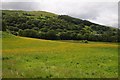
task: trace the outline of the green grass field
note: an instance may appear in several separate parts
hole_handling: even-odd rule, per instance
[[[56,41],[48,40],[36,39],[20,37],[16,36],[18,37],[5,33],[3,33],[3,37],[2,42],[3,46],[2,55],[3,64],[2,62],[3,68],[3,72],[2,74],[3,78],[114,78],[118,77],[118,45],[119,44],[115,43],[95,42],[83,43],[71,41]]]

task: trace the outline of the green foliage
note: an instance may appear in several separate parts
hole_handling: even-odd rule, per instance
[[[76,24],[81,24],[83,21],[79,19],[71,17],[67,15],[59,15],[58,17],[59,19],[63,19],[69,22]]]
[[[19,30],[19,34],[22,36],[28,37],[37,38],[38,36],[38,32],[36,30],[30,29],[27,29],[23,30]]]
[[[47,34],[44,32],[39,32],[38,37],[41,39],[47,39]]]
[[[48,30],[47,28],[41,28],[40,31],[45,32],[49,31]]]
[[[88,43],[88,41],[86,40],[82,40],[83,43]]]
[[[6,27],[7,27],[6,23],[3,19],[2,22],[2,31],[6,31]]]
[[[17,32],[19,29],[18,27],[8,26],[7,30],[8,28],[8,30]]]
[[[57,38],[56,31],[52,30],[50,30],[46,33],[47,35],[47,39],[54,40],[58,39]]]
[[[63,32],[59,34],[61,40],[70,40],[71,37],[69,33],[71,32]]]
[[[45,39],[50,39],[67,40],[83,40],[96,41],[100,41],[115,42],[119,41],[118,38],[118,29],[116,28],[109,27],[93,23],[86,20],[83,20],[71,17],[67,15],[57,15],[52,13],[41,11],[28,11],[30,12],[24,11],[15,11],[3,10],[3,23],[3,31],[7,31],[6,30],[16,35],[19,34],[20,36],[32,37],[40,38]],[[29,35],[28,32],[28,30],[32,31]],[[33,34],[31,33],[35,33],[35,37]],[[22,34],[21,31],[21,30],[23,30]]]

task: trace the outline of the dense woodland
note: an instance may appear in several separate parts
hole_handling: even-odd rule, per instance
[[[2,31],[5,31],[9,33],[13,34],[17,36],[22,36],[26,37],[37,38],[51,40],[81,40],[98,41],[112,42],[116,42],[120,41],[118,34],[119,30],[116,28],[105,26],[93,23],[86,20],[79,19],[71,17],[67,15],[59,15],[43,11],[17,11],[3,10],[2,13]]]

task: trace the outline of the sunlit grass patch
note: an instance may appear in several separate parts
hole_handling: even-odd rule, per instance
[[[3,43],[3,51],[2,49],[3,55],[3,59],[2,57],[3,63],[3,78],[114,78],[118,77],[118,44],[114,43],[95,42],[83,43],[75,42],[77,43],[72,42],[68,42],[56,41],[48,40],[36,39],[21,37],[16,37],[12,35],[7,35],[7,33],[4,33]]]

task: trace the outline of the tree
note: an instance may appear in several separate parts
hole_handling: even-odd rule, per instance
[[[57,38],[56,31],[52,30],[51,30],[47,32],[47,39],[54,40],[58,39]]]
[[[89,37],[93,31],[91,28],[92,27],[86,26],[81,30],[81,33],[84,37],[84,39],[88,40]]]
[[[11,31],[16,31],[16,33],[19,29],[19,28],[11,26],[8,26],[8,29]]]
[[[28,28],[28,25],[26,23],[22,23],[24,24],[21,24],[21,28],[19,29],[23,29],[23,30]]]
[[[38,38],[43,39],[47,39],[47,34],[44,32],[39,32],[38,34]]]
[[[2,22],[2,31],[6,31],[6,27],[7,27],[6,23],[3,19]]]
[[[84,36],[81,34],[77,34],[77,40],[84,40]]]
[[[26,29],[24,30],[20,30],[19,33],[21,36],[29,37],[36,38],[38,37],[38,32],[36,30],[30,29]]]
[[[63,40],[67,40],[71,39],[71,37],[69,33],[70,32],[61,32],[59,35],[60,39]]]
[[[23,35],[23,31],[24,30],[20,29],[19,28],[18,35],[23,36],[24,34]]]
[[[34,27],[31,29],[38,31],[40,29],[38,27]]]
[[[71,38],[72,40],[76,40],[77,38],[77,34],[75,33],[71,33]]]
[[[41,28],[40,31],[45,32],[49,31],[48,30],[47,28]]]

